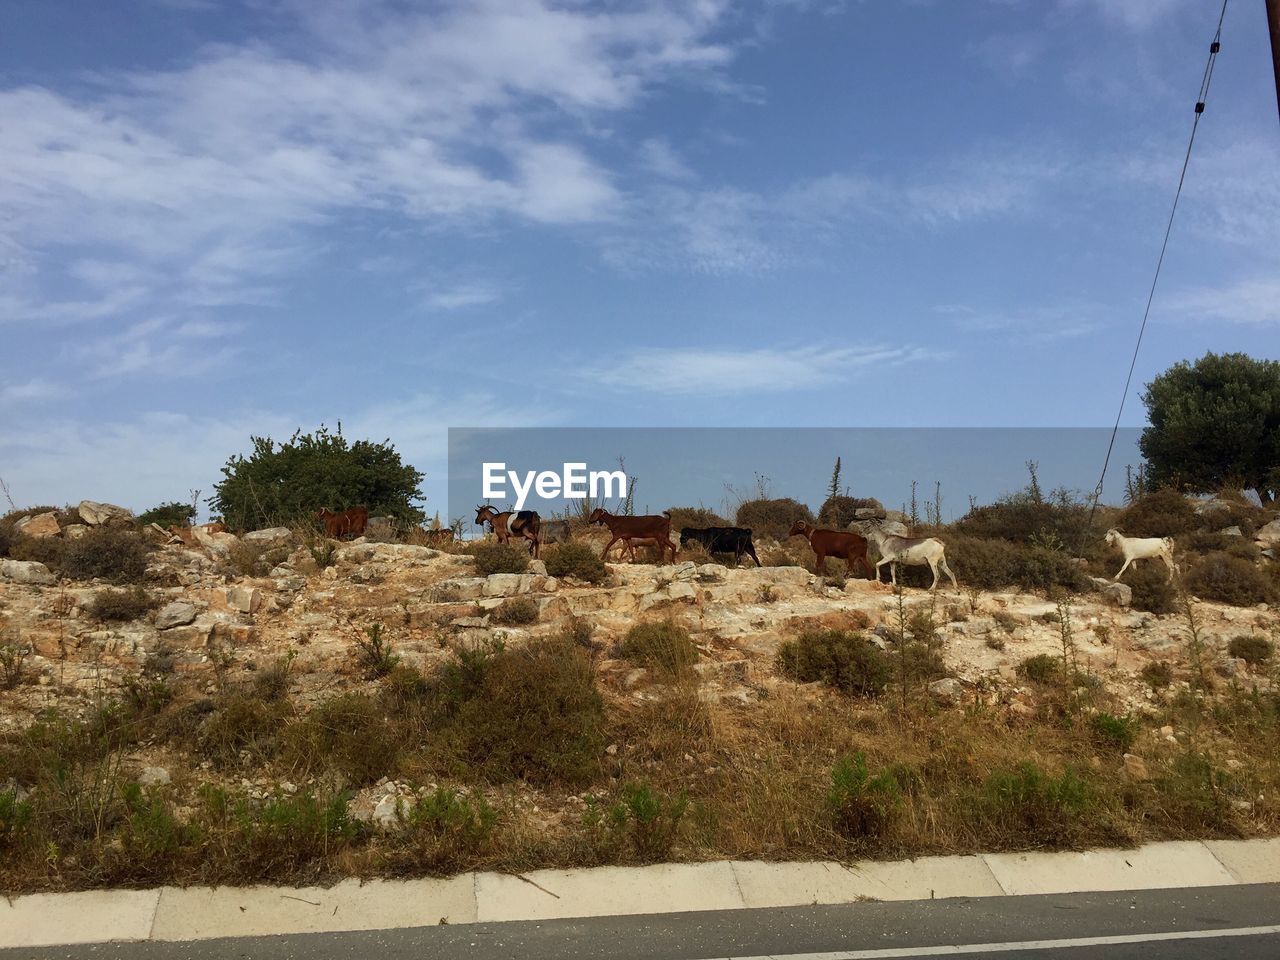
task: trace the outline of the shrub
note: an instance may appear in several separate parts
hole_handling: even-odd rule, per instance
[[[140,535],[130,530],[100,527],[91,530],[80,538],[66,542],[63,553],[61,573],[77,580],[101,579],[118,584],[140,582],[146,574],[148,546]]]
[[[1017,672],[1031,681],[1045,684],[1057,682],[1061,675],[1062,664],[1059,658],[1046,654],[1037,654],[1022,661],[1017,668]]]
[[[542,555],[548,574],[555,577],[571,577],[595,584],[603,582],[609,574],[602,559],[593,552],[587,545],[579,543],[557,544],[546,550]]]
[[[21,640],[4,638],[0,640],[0,688],[7,689],[12,689],[22,682],[25,670],[25,664],[31,649],[29,645]]]
[[[338,510],[357,505],[367,506],[370,516],[392,516],[402,525],[419,525],[426,517],[416,503],[423,498],[419,488],[424,476],[410,465],[404,464],[390,442],[376,443],[365,440],[350,442],[340,432],[330,433],[323,425],[312,434],[295,433],[287,442],[278,444],[269,437],[251,437],[253,449],[248,458],[236,454],[222,467],[222,477],[208,503],[222,516],[230,529],[240,531],[272,526],[314,526],[316,511],[322,507]]]
[[[267,702],[257,695],[242,691],[231,691],[221,696],[214,704],[214,711],[201,723],[198,734],[199,750],[209,759],[221,766],[230,766],[240,762],[242,758],[251,763],[258,763],[275,755],[278,745],[277,739],[289,711],[287,702]]]
[[[601,812],[593,800],[589,802],[587,817],[589,824],[603,819],[615,837],[624,838],[641,862],[658,862],[668,859],[679,834],[682,821],[688,807],[687,795],[682,793],[674,797],[665,797],[646,783],[629,783],[623,787],[620,799],[609,807],[602,818]]]
[[[598,775],[604,745],[603,706],[590,660],[583,650],[565,638],[538,639],[513,650],[499,646],[460,651],[441,679],[441,698],[447,709],[439,736],[442,748],[451,750],[459,771],[473,770],[492,780],[525,779],[536,782],[588,783]]]
[[[523,544],[504,543],[484,543],[476,545],[473,552],[477,573],[482,576],[486,576],[497,573],[522,573],[527,570],[530,558],[527,547]]]
[[[139,524],[145,526],[153,523],[165,529],[171,526],[186,527],[192,524],[196,516],[196,508],[191,504],[171,501],[152,508],[144,512],[137,518]]]
[[[1196,514],[1194,505],[1175,489],[1166,487],[1145,495],[1124,510],[1116,520],[1115,527],[1128,536],[1137,537],[1173,537],[1190,532],[1201,526],[1201,518]]]
[[[14,543],[15,537],[11,527],[7,524],[0,523],[0,557],[6,557],[10,556],[10,551]]]
[[[1185,577],[1186,588],[1201,598],[1239,606],[1252,605],[1273,599],[1274,589],[1264,572],[1251,562],[1224,552],[1211,553],[1194,564]]]
[[[14,534],[8,550],[9,556],[16,560],[40,562],[53,572],[61,572],[69,542],[58,537],[31,537],[20,534]]]
[[[1162,689],[1169,686],[1173,679],[1173,670],[1167,662],[1163,661],[1149,662],[1143,667],[1140,676],[1154,690]]]
[[[242,577],[266,576],[277,561],[284,559],[288,553],[287,549],[274,549],[264,544],[241,540],[232,546],[227,555],[227,562],[233,572]]]
[[[809,523],[814,523],[813,515],[808,507],[790,498],[760,499],[743,502],[738,508],[735,517],[735,525],[751,528],[755,537],[784,540],[793,524],[798,520],[803,520]]]
[[[1059,841],[1068,832],[1068,828],[1081,818],[1089,806],[1090,794],[1087,784],[1069,767],[1059,777],[1052,777],[1030,762],[1023,762],[1014,769],[991,773],[984,784],[981,798],[987,814],[1006,830],[1025,834],[1020,840],[1026,842],[1037,840]]]
[[[687,630],[672,620],[636,624],[630,628],[621,641],[619,653],[624,658],[672,675],[687,672],[698,659],[699,653]]]
[[[27,827],[32,815],[32,807],[29,801],[18,799],[16,792],[9,790],[0,790],[0,852],[16,846],[27,835]]]
[[[894,773],[888,769],[871,776],[864,756],[860,751],[851,758],[845,757],[832,769],[831,786],[826,798],[826,804],[836,829],[842,836],[850,840],[880,835],[900,809],[902,801],[902,789]]]
[[[730,521],[714,512],[703,507],[672,507],[667,512],[671,518],[671,528],[677,535],[682,527],[692,527],[701,528],[713,526],[731,526]]]
[[[998,539],[985,539],[966,536],[949,536],[946,541],[948,562],[959,581],[971,587],[994,589],[1009,587],[1047,591],[1060,588],[1079,593],[1091,586],[1087,573],[1066,554],[1050,547],[1016,543]],[[926,587],[931,581],[927,569],[918,567],[916,575],[926,578],[921,581]],[[904,575],[900,567],[899,578]]]
[[[290,725],[285,732],[286,749],[285,757],[303,771],[326,766],[343,776],[348,784],[359,787],[397,774],[403,736],[376,699],[367,695],[353,693],[332,698],[320,704],[303,720]]]
[[[1252,665],[1262,664],[1270,660],[1273,654],[1273,644],[1264,637],[1256,635],[1239,635],[1229,640],[1228,651],[1232,657],[1242,659]]]
[[[1177,594],[1169,578],[1166,567],[1157,561],[1148,561],[1131,565],[1123,580],[1132,590],[1131,606],[1135,609],[1158,614],[1166,614],[1174,612],[1177,608]]]
[[[256,693],[265,700],[271,702],[284,699],[288,692],[292,668],[296,654],[291,650],[287,655],[277,657],[267,666],[256,673],[253,683]]]
[[[354,637],[356,660],[368,679],[373,679],[385,676],[399,663],[399,657],[395,655],[383,624],[375,622]]]
[[[779,669],[786,676],[799,682],[822,682],[851,696],[875,696],[883,693],[891,674],[890,664],[885,654],[863,635],[852,631],[833,629],[806,631],[794,640],[783,643],[779,650]]]
[[[1056,543],[1074,546],[1082,541],[1088,520],[1088,507],[1064,491],[1059,491],[1047,498],[1025,491],[1004,497],[992,504],[973,508],[954,525],[955,532],[969,537],[1027,543],[1035,540],[1042,544]]]
[[[827,497],[818,512],[817,523],[839,529],[845,529],[856,517],[856,510],[869,507],[883,513],[883,505],[875,498],[858,498],[841,495]]]
[[[528,597],[517,597],[505,601],[490,613],[492,621],[499,624],[508,625],[525,625],[537,622],[539,615],[539,607],[537,601]]]
[[[1089,720],[1090,733],[1094,741],[1103,746],[1117,749],[1123,752],[1129,750],[1136,738],[1136,724],[1131,718],[1119,717],[1103,712],[1091,716]]]
[[[425,852],[427,864],[439,867],[453,866],[459,858],[483,852],[489,846],[499,815],[481,795],[471,799],[449,788],[440,787],[424,795],[403,816],[404,832],[419,845],[419,858]]]
[[[95,619],[106,622],[129,622],[140,619],[156,605],[155,601],[142,585],[136,585],[128,588],[100,590],[96,593],[88,608],[89,612]]]

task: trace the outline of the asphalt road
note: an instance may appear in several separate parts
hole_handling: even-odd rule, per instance
[[[508,960],[624,960],[713,960],[774,957],[792,960],[877,960],[966,956],[996,956],[1010,960],[1277,960],[1280,956],[1280,885],[1247,885],[1173,890],[855,904],[552,921],[461,925],[352,933],[236,938],[184,943],[157,942],[0,950],[0,960],[64,958],[103,960],[263,960],[357,958],[376,960]]]

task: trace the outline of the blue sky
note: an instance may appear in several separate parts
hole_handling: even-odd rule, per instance
[[[225,457],[248,448],[250,434],[285,435],[341,419],[347,435],[392,439],[442,502],[447,426],[1101,426],[1113,417],[1185,144],[1217,3],[1206,0],[637,0],[630,2],[335,0],[4,0],[0,26],[0,472],[19,503],[103,498],[140,508],[213,486]],[[1212,350],[1280,357],[1280,139],[1262,3],[1231,4],[1212,92],[1125,421],[1141,424],[1140,385],[1173,362]]]

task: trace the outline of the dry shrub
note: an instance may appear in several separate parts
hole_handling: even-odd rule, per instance
[[[1252,665],[1267,663],[1272,657],[1275,646],[1266,638],[1255,634],[1236,636],[1229,641],[1228,652],[1233,657],[1241,659]]]
[[[1187,589],[1201,598],[1239,606],[1247,606],[1270,601],[1276,594],[1276,588],[1267,576],[1256,564],[1224,552],[1217,552],[1200,559],[1187,571],[1185,582]]]
[[[1174,537],[1191,532],[1202,525],[1201,519],[1196,513],[1193,504],[1176,490],[1167,487],[1145,495],[1124,510],[1117,519],[1115,526],[1127,536],[1138,537]]]
[[[260,763],[274,756],[279,748],[278,738],[292,710],[286,700],[267,701],[255,693],[245,690],[230,690],[219,696],[213,703],[213,709],[198,727],[196,735],[199,752],[217,766],[230,767],[244,762]]]
[[[479,543],[471,551],[475,559],[477,573],[481,576],[487,576],[498,573],[524,573],[528,567],[530,559],[528,548],[524,543],[495,543]]]
[[[131,530],[99,527],[91,530],[80,538],[66,542],[62,553],[61,574],[76,580],[101,579],[118,584],[139,582],[145,577],[149,546],[139,534]]]
[[[671,620],[637,624],[628,630],[619,646],[619,654],[624,658],[656,670],[668,676],[681,674],[690,670],[699,657],[698,649],[685,628]]]
[[[819,681],[852,696],[876,696],[884,692],[891,675],[889,660],[884,653],[862,634],[846,630],[806,630],[794,640],[784,642],[779,649],[778,666],[781,673],[791,679],[804,683]]]
[[[1089,588],[1089,579],[1085,570],[1061,550],[1039,545],[1029,545],[997,539],[988,539],[952,535],[946,537],[948,565],[952,567],[959,582],[971,587],[994,589],[1011,587],[1047,591],[1058,588],[1079,592]],[[933,579],[926,568],[903,568],[900,564],[898,576],[905,584],[929,586]]]
[[[541,553],[549,576],[558,577],[572,577],[589,583],[598,584],[604,581],[608,575],[607,569],[600,557],[585,544],[575,543],[553,545]]]
[[[730,521],[711,510],[701,507],[672,507],[667,511],[671,518],[671,528],[677,535],[682,527],[704,528],[715,526],[731,526]]]
[[[803,520],[811,524],[815,521],[809,507],[790,498],[758,499],[744,502],[738,507],[735,517],[735,525],[752,529],[754,537],[769,538],[780,541],[786,538],[790,529],[796,521]]]
[[[490,617],[494,623],[505,625],[525,625],[536,623],[539,618],[539,609],[537,601],[528,597],[516,597],[505,601],[491,612]]]
[[[348,785],[359,787],[397,774],[405,735],[403,730],[374,697],[352,693],[329,699],[318,706],[304,719],[289,725],[285,731],[284,758],[301,774],[326,768],[341,775]]]
[[[1160,561],[1148,560],[1131,565],[1122,581],[1131,587],[1132,593],[1131,606],[1136,609],[1157,614],[1167,614],[1175,612],[1177,608],[1177,593],[1169,578],[1167,568]]]
[[[130,622],[140,619],[156,606],[156,601],[140,584],[128,588],[99,590],[89,604],[88,611],[95,619],[106,622]]]
[[[819,509],[817,523],[839,529],[845,529],[856,517],[857,510],[867,508],[883,513],[884,508],[880,501],[874,498],[858,498],[841,495],[835,495],[827,498]]]

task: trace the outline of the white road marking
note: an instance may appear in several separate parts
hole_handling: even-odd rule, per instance
[[[891,960],[898,958],[940,957],[1004,952],[1049,950],[1077,947],[1101,946],[1184,940],[1258,936],[1280,934],[1280,925],[1265,926],[1090,937],[1049,940],[888,948],[796,954],[776,954],[764,956],[722,958],[722,960]]]

